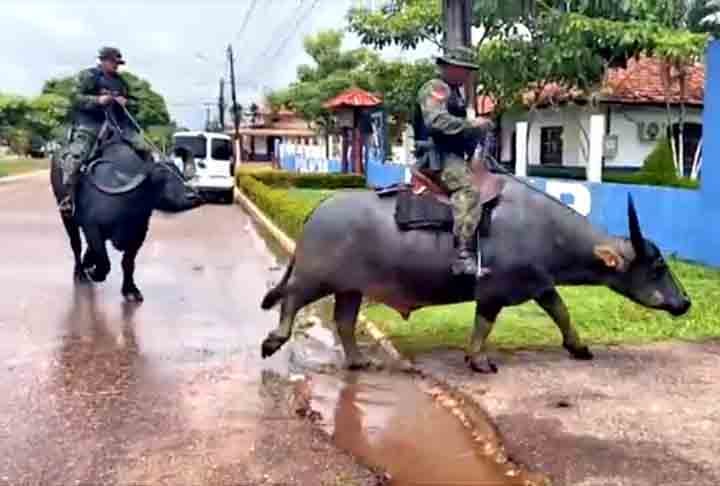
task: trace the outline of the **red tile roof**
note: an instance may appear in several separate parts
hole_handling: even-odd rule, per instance
[[[638,59],[630,59],[626,68],[614,68],[609,70],[600,91],[600,99],[605,102],[641,104],[665,104],[667,98],[663,82],[661,61],[657,58],[643,56]],[[686,92],[683,100],[686,104],[702,106],[704,98],[705,66],[700,63],[695,63],[688,71],[686,86]],[[540,104],[557,103],[583,99],[586,95],[580,90],[575,88],[569,89],[556,83],[549,83],[542,88]],[[491,98],[485,96],[477,97],[479,114],[488,114],[494,110],[495,104]],[[671,104],[676,104],[682,101],[678,81],[674,80],[671,84],[669,92],[669,100]],[[527,90],[522,97],[525,105],[534,104],[537,94],[531,90]],[[677,74],[673,71],[673,77]]]
[[[604,100],[628,103],[665,103],[669,99],[671,103],[676,104],[682,101],[689,104],[702,105],[704,97],[705,71],[704,64],[696,63],[687,70],[686,93],[681,97],[679,82],[675,80],[670,84],[669,96],[666,95],[663,80],[661,61],[654,57],[643,57],[629,60],[627,69],[610,69],[601,91]],[[677,74],[674,70],[671,74],[674,78]]]
[[[373,94],[359,88],[350,88],[324,104],[325,107],[330,109],[350,106],[351,107],[365,107],[376,106],[382,103],[381,98]]]
[[[496,108],[496,104],[494,100],[491,96],[485,95],[481,95],[476,98],[476,113],[481,116],[486,115],[492,114]]]

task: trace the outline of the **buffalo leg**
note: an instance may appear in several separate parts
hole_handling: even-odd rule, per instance
[[[496,319],[501,309],[499,305],[492,305],[477,303],[476,306],[474,328],[471,340],[470,347],[465,359],[468,364],[473,371],[481,373],[497,373],[497,366],[486,356],[486,341],[493,328]]]
[[[92,255],[92,259],[94,266],[90,271],[90,276],[93,281],[98,282],[103,282],[106,278],[110,271],[111,266],[104,240],[98,227],[85,228],[85,234],[89,248],[89,255]]]
[[[346,358],[346,362],[349,369],[364,369],[370,366],[370,362],[368,359],[363,357],[358,348],[355,335],[356,324],[359,311],[362,300],[362,294],[358,292],[348,292],[335,294],[334,320],[336,324]]]
[[[581,360],[591,360],[593,357],[587,346],[583,345],[581,340],[576,330],[572,324],[568,309],[561,297],[555,289],[550,289],[541,295],[536,301],[545,312],[551,317],[558,327],[561,332],[563,340],[563,347],[570,353],[573,358]]]
[[[123,275],[122,294],[126,301],[131,302],[142,302],[144,298],[140,290],[138,289],[134,280],[135,260],[140,248],[136,245],[124,251],[121,264],[123,271]]]
[[[88,282],[88,276],[84,270],[81,258],[82,250],[82,242],[79,227],[72,218],[63,217],[62,220],[67,233],[69,237],[74,259],[74,279],[78,282]]]
[[[296,315],[300,308],[298,304],[298,300],[296,295],[291,293],[284,298],[281,304],[280,315],[280,322],[278,328],[270,332],[263,342],[261,352],[263,358],[266,358],[274,354],[289,340],[292,333],[293,323]]]

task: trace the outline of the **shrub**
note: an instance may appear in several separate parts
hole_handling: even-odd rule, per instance
[[[259,181],[254,175],[240,173],[237,179],[238,187],[264,212],[293,239],[297,238],[300,234],[304,223],[306,219],[316,206],[313,202],[291,197],[288,191],[271,187]]]
[[[655,148],[648,156],[644,162],[643,168],[640,172],[657,180],[671,182],[677,178],[676,170],[674,165],[672,152],[668,138],[661,138],[658,142]]]
[[[31,149],[31,135],[29,131],[25,129],[15,128],[17,129],[11,129],[8,134],[8,141],[10,148],[15,154],[23,156],[27,155]]]
[[[256,171],[240,171],[238,176],[250,176],[264,184],[271,187],[275,187],[288,188],[293,187],[307,189],[331,189],[354,188],[363,188],[367,186],[364,177],[350,174],[298,174],[289,172],[270,170],[258,170]]]
[[[644,162],[643,167],[640,171],[633,174],[608,174],[604,175],[603,180],[607,182],[613,182],[631,184],[636,184],[677,187],[694,189],[699,187],[699,182],[677,176],[673,160],[672,151],[669,142],[667,138],[662,138],[658,142],[655,148],[648,156]]]

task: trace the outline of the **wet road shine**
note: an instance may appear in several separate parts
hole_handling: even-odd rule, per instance
[[[177,216],[153,215],[150,235],[137,260],[136,280],[147,301],[140,306],[124,303],[120,295],[121,272],[118,252],[110,250],[113,267],[106,283],[93,287],[73,286],[71,252],[44,177],[0,186],[0,234],[3,252],[0,267],[0,485],[119,485],[308,484],[371,484],[366,482],[328,482],[310,471],[320,450],[306,441],[292,447],[290,427],[280,436],[267,433],[267,421],[291,420],[275,414],[267,383],[271,374],[288,375],[290,363],[303,356],[310,369],[312,404],[324,417],[321,423],[338,446],[366,463],[391,471],[394,485],[488,485],[521,484],[504,476],[501,468],[479,457],[476,446],[456,419],[436,405],[406,377],[388,374],[356,373],[316,374],[311,368],[340,358],[338,340],[326,337],[309,344],[306,351],[290,345],[268,360],[260,360],[260,342],[277,321],[277,312],[262,312],[258,305],[270,281],[279,279],[282,264],[239,207],[210,205]],[[295,481],[278,483],[272,479],[283,460]],[[289,450],[281,460],[271,455],[281,441]],[[258,461],[258,449],[264,451],[266,462]]]
[[[241,211],[233,206],[207,206],[179,216],[154,215],[149,238],[138,257],[136,279],[147,300],[141,307],[125,304],[120,295],[121,272],[118,253],[112,250],[113,268],[107,282],[96,287],[75,287],[72,282],[71,252],[44,177],[0,187],[0,232],[3,250],[0,268],[0,484],[141,484],[152,484],[181,472],[188,484],[204,478],[203,472],[221,463],[240,463],[253,448],[261,406],[262,369],[286,370],[284,353],[261,363],[258,343],[276,321],[275,312],[261,312],[258,304],[271,277],[268,269],[277,262]]]

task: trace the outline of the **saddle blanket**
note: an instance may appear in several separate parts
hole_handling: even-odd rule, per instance
[[[453,225],[453,216],[451,206],[442,203],[429,194],[424,194],[416,195],[410,190],[406,190],[397,192],[395,216],[396,223],[401,230],[406,231],[421,229],[427,230],[444,231],[452,231]]]

